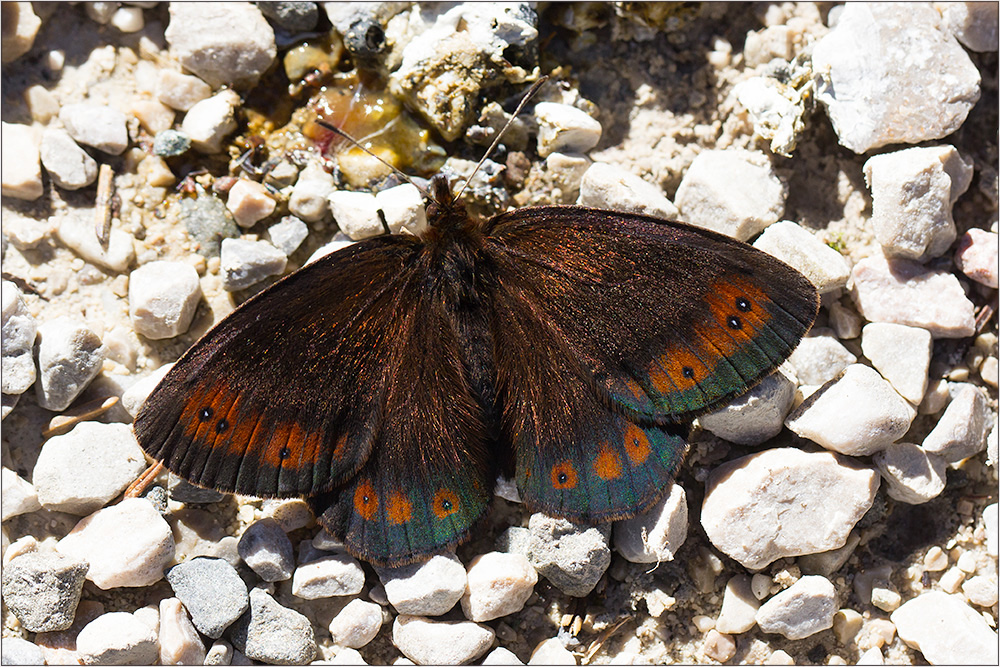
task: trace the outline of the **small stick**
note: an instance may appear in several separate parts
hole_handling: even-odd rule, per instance
[[[112,202],[114,191],[113,170],[108,164],[101,164],[99,172],[95,209],[96,235],[103,249],[108,250],[112,220]]]
[[[53,417],[48,426],[42,433],[43,439],[69,432],[75,425],[83,421],[91,420],[105,413],[120,401],[116,395],[105,398],[94,400],[80,406],[69,412]]]
[[[157,475],[165,468],[162,462],[156,462],[145,471],[134,481],[128,486],[124,492],[124,498],[129,498],[140,497],[152,483]]]

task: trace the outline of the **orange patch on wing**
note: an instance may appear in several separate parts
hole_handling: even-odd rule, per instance
[[[259,453],[261,463],[276,468],[281,467],[283,459],[281,455],[282,450],[287,446],[292,447],[291,440],[294,436],[297,430],[301,432],[301,428],[296,422],[289,420],[282,420],[275,423],[273,431],[270,438]]]
[[[572,464],[568,460],[555,465],[552,467],[550,476],[552,484],[555,489],[572,489],[577,485],[578,479],[576,471]]]
[[[621,474],[621,465],[618,457],[608,446],[603,446],[594,461],[593,466],[596,473],[600,479],[609,480],[618,478]]]
[[[677,388],[671,380],[671,379],[664,369],[666,362],[665,357],[661,357],[657,360],[654,360],[651,365],[649,371],[650,380],[652,385],[660,394],[665,396],[677,390]]]
[[[694,387],[705,375],[705,364],[688,347],[681,345],[673,345],[664,356],[659,359],[659,363],[666,369],[669,376],[679,390],[684,390]]]
[[[179,419],[184,425],[184,436],[189,439],[197,439],[199,429],[213,423],[215,416],[215,411],[208,396],[208,387],[202,386],[187,396],[184,408]],[[207,420],[201,419],[201,413],[206,408],[212,409],[212,416]]]
[[[432,502],[432,510],[438,519],[443,519],[459,510],[459,500],[456,494],[449,489],[440,489],[435,495]]]
[[[366,520],[371,520],[375,515],[378,509],[378,500],[372,483],[368,480],[363,480],[357,487],[355,491],[353,500],[356,513]]]
[[[755,285],[746,276],[736,275],[730,275],[711,286],[710,291],[716,295],[734,314],[745,322],[753,323],[752,328],[757,329],[769,320],[770,316],[765,307],[771,300],[764,291]],[[737,299],[746,299],[750,306],[749,310],[743,311],[738,310],[736,306]]]
[[[392,493],[386,505],[386,515],[390,524],[398,525],[408,522],[412,516],[412,505],[405,495],[397,491]]]
[[[640,385],[632,378],[625,378],[624,383],[629,390],[634,396],[638,403],[643,404],[648,402],[647,395]]]
[[[648,438],[644,431],[638,426],[632,423],[628,423],[625,430],[624,441],[625,451],[633,466],[641,465],[649,456],[651,452],[651,446]]]
[[[346,457],[347,449],[348,434],[345,432],[338,438],[333,451],[333,459],[339,461]]]

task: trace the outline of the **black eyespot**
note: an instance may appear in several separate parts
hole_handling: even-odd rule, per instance
[[[564,483],[568,480],[568,476],[564,473],[559,473],[558,476],[558,480],[560,483]]]
[[[694,370],[690,367],[682,367],[682,373],[684,377],[689,379],[694,377]]]
[[[281,449],[279,453],[279,457],[282,459],[287,459],[290,455],[291,454],[290,449],[286,446]]]
[[[229,425],[226,419],[220,419],[216,425],[216,432],[221,433],[228,429]]]
[[[738,317],[734,316],[729,316],[727,319],[727,323],[730,328],[736,330],[741,329],[743,325],[741,321]]]
[[[442,500],[441,505],[442,509],[447,511],[452,509],[452,502],[449,500]]]
[[[214,413],[213,409],[209,407],[204,407],[198,414],[199,419],[204,422],[210,420]]]
[[[751,309],[751,304],[749,300],[744,297],[738,297],[735,302],[738,310],[742,312],[749,312]]]

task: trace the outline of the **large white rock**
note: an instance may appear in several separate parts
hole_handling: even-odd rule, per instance
[[[982,390],[974,385],[965,384],[961,385],[935,427],[924,439],[922,446],[926,451],[939,455],[949,462],[956,462],[982,451],[986,445],[985,439],[989,411],[986,398]]]
[[[467,621],[437,621],[415,616],[400,614],[393,623],[392,642],[406,656],[418,664],[425,665],[435,664],[444,665],[468,664],[484,654],[488,650],[494,639],[495,633],[490,627]]]
[[[935,498],[945,489],[947,462],[942,458],[910,443],[894,443],[874,455],[873,460],[887,486],[887,492],[890,497],[909,504],[920,504]]]
[[[102,370],[105,352],[100,338],[82,322],[63,316],[45,322],[38,328],[38,341],[35,349],[39,378],[35,385],[38,404],[47,410],[58,411],[65,410]]]
[[[111,227],[107,248],[102,246],[94,231],[94,225],[92,217],[69,215],[60,219],[56,232],[59,240],[84,260],[119,273],[127,271],[135,258],[135,254],[132,235],[116,226]]]
[[[809,279],[821,294],[843,287],[847,284],[850,273],[850,266],[844,256],[820,240],[817,236],[795,223],[787,220],[770,225],[754,242],[753,246],[775,256],[799,271]]]
[[[181,129],[191,140],[194,148],[203,153],[216,153],[221,151],[223,139],[237,128],[235,112],[241,103],[239,96],[233,91],[228,89],[194,104],[187,112],[181,125]]]
[[[470,564],[467,572],[468,582],[466,591],[461,600],[461,606],[467,619],[477,622],[488,621],[520,611],[532,593],[538,578],[535,570],[524,555],[516,553],[492,552],[476,556]]]
[[[36,369],[33,357],[33,349],[38,327],[35,318],[31,315],[19,289],[13,282],[3,280],[2,285],[2,331],[0,361],[0,382],[3,394],[18,395],[24,392],[36,381]]]
[[[64,129],[49,127],[43,132],[39,150],[43,166],[58,186],[65,189],[76,190],[91,184],[97,178],[98,172],[97,162],[79,146]]]
[[[792,377],[791,368],[784,367],[766,377],[752,389],[718,410],[700,417],[699,422],[703,428],[728,441],[745,445],[758,445],[777,435],[782,429],[784,420],[791,409],[795,395],[796,383]]]
[[[129,138],[127,128],[127,118],[125,114],[108,106],[89,103],[66,104],[60,109],[59,118],[72,138],[78,142],[98,149],[112,155],[119,155],[129,146]]]
[[[895,388],[897,392],[913,404],[918,405],[922,400],[928,385],[928,373],[933,347],[932,335],[925,329],[890,323],[869,323],[862,330],[862,351],[884,378]]]
[[[189,264],[182,262],[154,261],[143,265],[132,272],[129,278],[129,314],[136,332],[148,338],[156,340],[174,337],[188,330],[202,295],[201,287],[197,271]]]
[[[760,607],[756,615],[756,621],[763,632],[783,634],[788,639],[802,639],[833,626],[833,617],[837,610],[836,592],[833,584],[824,577],[817,575],[809,575],[801,578],[787,589],[775,595]]]
[[[535,107],[535,114],[538,124],[538,154],[544,158],[554,152],[584,153],[598,144],[603,130],[599,122],[582,110],[567,104],[548,102],[540,102]]]
[[[790,448],[776,448],[728,462],[712,471],[707,482],[707,490],[702,508],[701,521],[709,539],[718,549],[751,570],[761,568],[780,558],[828,551],[844,545],[853,526],[872,505],[879,483],[878,473],[831,452],[810,453]],[[837,503],[830,503],[831,497],[837,497]]]
[[[857,361],[857,357],[841,344],[830,329],[814,328],[799,343],[787,361],[793,366],[799,384],[806,386],[816,386],[824,384],[836,377],[846,368]]]
[[[901,640],[911,647],[921,652],[926,660],[932,665],[955,664],[998,664],[998,637],[996,632],[989,627],[983,617],[958,597],[935,591],[927,591],[903,604],[890,615]]]
[[[330,193],[327,198],[331,212],[341,231],[353,240],[360,240],[386,233],[378,214],[378,204],[375,196],[366,192],[357,192],[342,190],[337,190]]]
[[[400,614],[435,616],[446,613],[460,600],[466,591],[467,583],[466,569],[455,555],[451,553],[436,555],[426,561],[395,568],[375,568],[385,588],[387,598]]]
[[[677,220],[679,213],[677,208],[664,194],[661,189],[619,166],[601,162],[595,162],[586,169],[580,183],[579,205],[603,209],[646,215],[669,220]]]

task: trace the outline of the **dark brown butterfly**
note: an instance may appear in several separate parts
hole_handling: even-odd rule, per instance
[[[744,392],[785,360],[814,320],[818,305],[816,290],[801,274],[773,257],[728,237],[682,224],[637,215],[571,206],[520,208],[476,224],[455,201],[445,180],[433,179],[428,231],[422,237],[384,236],[356,243],[299,270],[246,302],[192,347],[165,377],[136,418],[135,431],[144,449],[174,472],[196,484],[228,492],[265,497],[308,496],[321,524],[343,539],[351,553],[378,565],[395,565],[417,560],[466,540],[487,512],[498,473],[513,477],[528,508],[580,522],[607,522],[645,511],[668,490],[686,453],[686,424]]]

